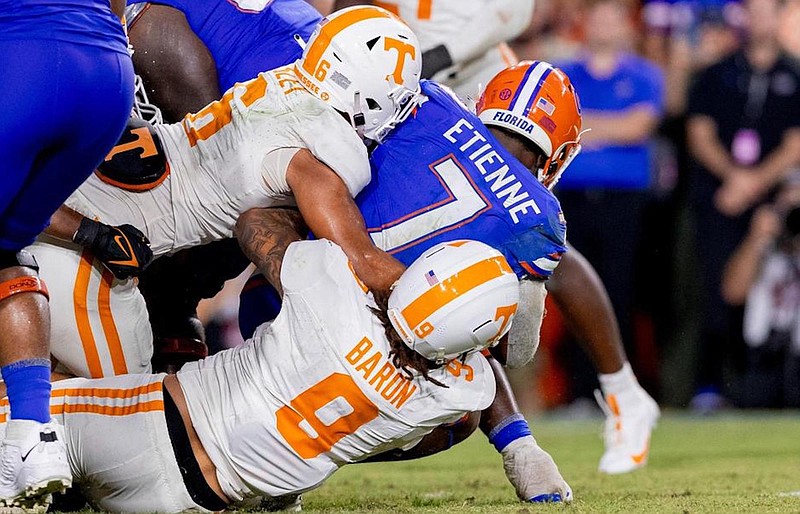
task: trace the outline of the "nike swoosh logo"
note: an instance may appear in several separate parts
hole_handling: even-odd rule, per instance
[[[27,453],[21,457],[22,462],[25,462],[28,457],[31,453],[38,445],[39,444],[35,445],[30,449],[29,449]]]
[[[114,240],[118,246],[125,254],[129,259],[127,260],[109,261],[109,264],[124,265],[129,265],[134,267],[138,267],[139,265],[138,259],[137,259],[129,242],[125,236],[121,234],[114,236]]]

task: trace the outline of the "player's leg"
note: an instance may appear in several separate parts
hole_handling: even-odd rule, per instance
[[[153,348],[151,330],[144,298],[139,292],[134,279],[119,280],[88,251],[75,245],[43,236],[27,249],[35,256],[40,268],[40,276],[48,284],[51,312],[50,353],[58,364],[55,370],[66,375],[90,378],[98,378],[130,373],[135,374],[150,373]]]
[[[578,338],[596,368],[604,399],[598,399],[606,414],[605,445],[606,449],[599,466],[600,472],[613,473],[629,472],[646,464],[651,433],[660,414],[657,404],[639,384],[627,360],[614,313],[607,293],[599,277],[592,267],[578,251],[570,247],[547,285],[548,291],[558,306],[570,331]]]
[[[503,458],[503,463],[507,478],[514,486],[518,496],[522,501],[541,502],[572,501],[572,492],[551,456],[538,445],[524,417],[520,411],[503,368],[495,359],[489,359],[496,379],[497,391],[493,404],[481,414],[480,427]]]
[[[7,168],[0,203],[0,279],[5,285],[0,307],[0,369],[7,388],[11,409],[8,434],[0,448],[3,468],[0,480],[0,499],[6,504],[39,504],[52,491],[70,482],[63,446],[57,439],[48,411],[50,365],[48,348],[49,324],[48,307],[34,265],[17,256],[17,252],[30,243],[46,224],[51,214],[90,173],[118,137],[130,110],[132,90],[130,59],[115,52],[58,41],[0,41],[0,50],[6,56],[0,64],[0,91],[4,114],[0,135],[4,143],[0,151],[0,160]],[[85,111],[76,105],[95,105],[97,109]],[[37,446],[36,458],[24,458]]]
[[[189,510],[201,510],[188,491],[172,444],[177,437],[167,419],[174,406],[163,392],[163,375],[126,375],[112,378],[91,380],[82,378],[66,380],[54,384],[50,407],[53,417],[59,421],[57,432],[66,443],[71,474],[90,503],[98,509],[115,512],[177,512]],[[7,404],[0,403],[0,439],[5,438],[9,427],[5,420]]]

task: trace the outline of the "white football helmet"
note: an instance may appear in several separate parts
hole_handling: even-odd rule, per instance
[[[509,329],[519,301],[519,288],[518,279],[501,253],[484,243],[470,240],[459,240],[433,246],[414,261],[398,280],[388,300],[388,316],[394,328],[409,347],[426,358],[440,364],[457,357],[462,354],[494,345]]]
[[[395,126],[404,120],[415,108],[420,97],[419,82],[421,71],[421,50],[415,34],[396,16],[380,7],[358,6],[337,11],[321,21],[307,43],[294,36],[304,48],[303,55],[295,64],[295,72],[306,89],[341,112],[346,114],[361,137],[381,142]]]

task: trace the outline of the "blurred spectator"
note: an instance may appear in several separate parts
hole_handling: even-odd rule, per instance
[[[511,42],[511,47],[521,60],[542,60],[550,62],[562,61],[575,58],[581,48],[582,32],[582,26],[580,22],[580,11],[581,0],[536,0],[532,20],[529,26],[518,38]]]
[[[650,156],[648,143],[659,122],[662,110],[663,78],[657,66],[629,52],[634,31],[629,4],[622,0],[593,0],[588,2],[582,23],[586,41],[580,59],[558,64],[571,79],[578,92],[582,103],[584,127],[592,130],[583,136],[584,152],[576,158],[559,183],[558,195],[569,223],[568,239],[593,264],[607,288],[619,322],[623,341],[632,355],[632,324],[634,257],[640,238],[642,216],[647,200],[650,181]],[[582,396],[591,391],[594,379],[588,369],[575,374],[579,384],[582,377],[592,380],[575,391]]]
[[[747,345],[747,357],[740,403],[746,407],[770,408],[781,407],[800,407],[800,182],[795,178],[782,189],[774,204],[762,206],[754,213],[748,234],[736,250],[726,266],[722,283],[723,297],[732,305],[746,304],[744,318],[744,338]]]
[[[746,39],[744,48],[701,73],[689,96],[688,144],[697,166],[690,185],[696,220],[696,258],[701,272],[706,306],[701,311],[701,327],[696,396],[692,405],[701,410],[718,406],[723,385],[723,363],[726,350],[735,347],[738,313],[727,305],[721,297],[720,286],[723,265],[747,232],[752,208],[764,199],[773,188],[800,159],[800,70],[797,63],[782,51],[777,38],[781,9],[780,0],[749,0],[744,3],[746,14]]]
[[[779,38],[785,50],[794,57],[800,59],[800,0],[787,0],[781,18],[781,23],[779,31]]]
[[[738,44],[737,33],[743,22],[743,8],[738,0],[646,0],[642,13],[645,25],[644,49],[645,55],[659,63],[665,69],[667,80],[666,108],[669,115],[681,115],[685,110],[689,80],[692,73],[717,62],[735,50]]]

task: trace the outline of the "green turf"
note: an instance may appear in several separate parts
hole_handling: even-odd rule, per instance
[[[602,451],[599,419],[587,421],[543,420],[533,424],[539,443],[551,452],[574,491],[576,500],[570,506],[519,504],[503,473],[500,457],[479,434],[446,453],[423,460],[402,463],[352,465],[340,471],[320,489],[304,496],[306,512],[471,513],[476,512],[517,514],[564,511],[572,513],[607,512],[632,513],[800,513],[800,496],[788,497],[779,494],[800,490],[800,413],[780,414],[728,415],[710,418],[695,418],[678,415],[664,415],[654,435],[649,467],[631,474],[611,477],[597,474],[596,466]]]

